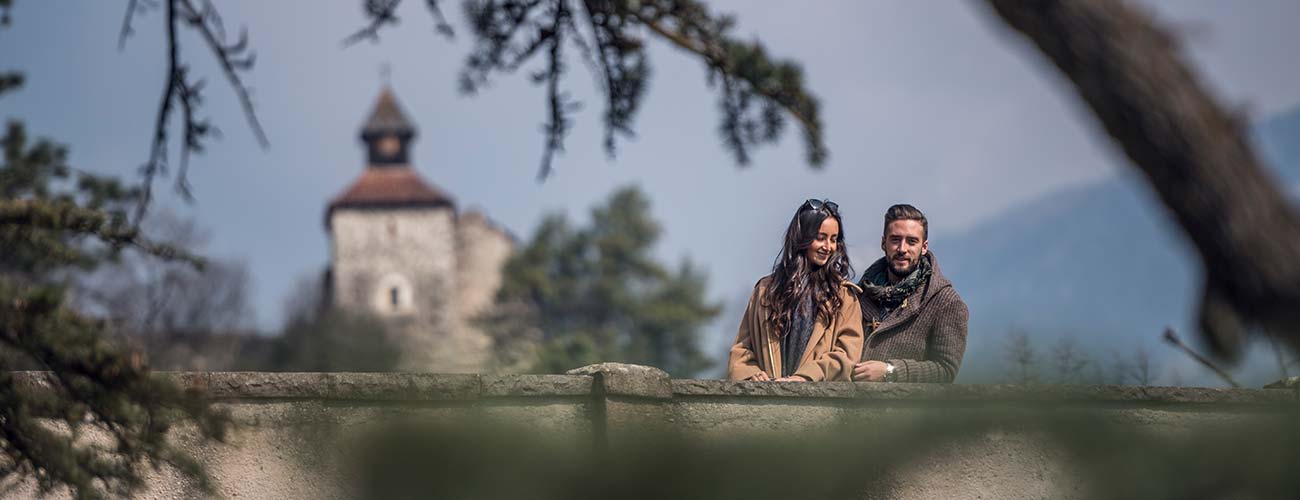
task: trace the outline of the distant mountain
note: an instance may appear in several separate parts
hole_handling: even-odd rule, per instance
[[[1296,188],[1300,187],[1300,106],[1289,112],[1278,115],[1262,122],[1255,129],[1254,137],[1257,148],[1263,157],[1264,161],[1269,162],[1279,179],[1295,193]],[[1292,197],[1300,200],[1300,195]]]
[[[1123,175],[1096,184],[1064,190],[1012,208],[962,233],[948,237],[936,236],[930,246],[971,309],[970,342],[961,381],[987,381],[995,378],[1006,333],[1013,328],[1026,329],[1041,348],[1067,333],[1098,355],[1133,351],[1141,344],[1157,359],[1179,355],[1159,345],[1158,336],[1166,324],[1192,334],[1201,273],[1199,257],[1144,180],[1126,169]],[[1289,192],[1300,195],[1300,108],[1258,124],[1254,137],[1259,151]]]

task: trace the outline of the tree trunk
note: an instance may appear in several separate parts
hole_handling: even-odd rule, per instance
[[[1262,167],[1245,138],[1241,121],[1223,110],[1198,81],[1188,65],[1181,60],[1173,37],[1153,23],[1146,14],[1118,0],[1061,1],[1037,0],[987,0],[995,12],[1010,26],[1027,37],[1066,75],[1109,133],[1149,181],[1196,247],[1204,265],[1206,280],[1200,310],[1201,331],[1216,354],[1232,359],[1240,353],[1243,332],[1259,329],[1288,340],[1294,350],[1300,347],[1300,219],[1273,179]],[[1123,258],[1124,242],[1116,241],[1117,258]]]

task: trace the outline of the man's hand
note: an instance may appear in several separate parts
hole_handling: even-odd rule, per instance
[[[861,381],[884,382],[886,373],[886,363],[881,361],[876,361],[872,360],[856,364],[852,374],[853,381]]]
[[[750,377],[750,380],[755,381],[770,381],[771,379],[766,372],[761,371],[756,374]]]
[[[797,376],[791,376],[787,377],[782,377],[775,380],[777,382],[802,382],[807,381],[803,377]]]

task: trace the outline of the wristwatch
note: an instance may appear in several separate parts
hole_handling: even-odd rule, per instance
[[[895,366],[891,363],[886,363],[886,367],[884,379],[885,382],[895,382],[897,377]]]

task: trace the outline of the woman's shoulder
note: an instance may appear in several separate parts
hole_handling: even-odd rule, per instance
[[[864,292],[858,285],[848,280],[841,280],[840,295],[847,303],[848,301],[857,302],[859,299],[859,295]]]

